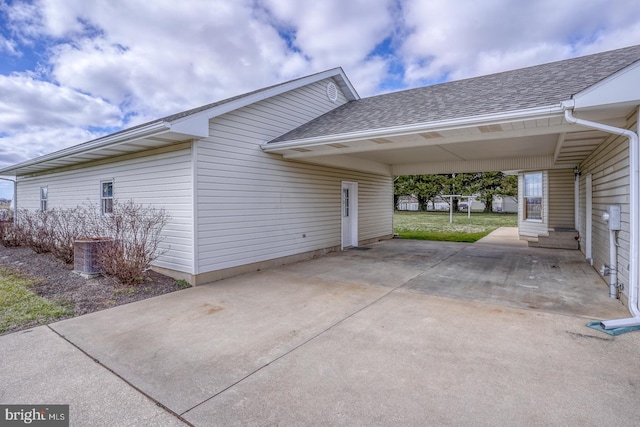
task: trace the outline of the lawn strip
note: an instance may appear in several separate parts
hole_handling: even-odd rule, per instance
[[[38,296],[28,288],[34,284],[35,282],[15,274],[6,269],[0,268],[0,334],[12,328],[29,323],[38,324],[42,324],[47,323],[55,319],[71,314],[73,311],[68,304],[49,301]]]

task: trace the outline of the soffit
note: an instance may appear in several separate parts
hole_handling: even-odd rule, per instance
[[[76,152],[53,158],[48,158],[40,162],[32,162],[23,166],[18,165],[6,169],[17,175],[28,175],[50,170],[74,166],[95,161],[108,159],[148,150],[160,148],[191,140],[193,136],[187,136],[181,133],[171,132],[162,132],[154,135],[131,140],[118,144],[111,144],[105,147],[98,147],[92,150],[85,150]]]
[[[393,135],[337,139],[321,143],[311,141],[307,144],[275,148],[275,144],[264,147],[266,151],[282,154],[285,158],[313,163],[316,158],[321,159],[321,164],[329,164],[332,157],[336,159],[343,157],[350,159],[354,165],[365,165],[358,170],[363,170],[374,164],[380,166],[375,171],[421,169],[420,165],[434,165],[438,163],[439,174],[448,163],[451,168],[466,164],[471,168],[487,168],[491,170],[501,164],[498,160],[533,159],[532,165],[541,165],[540,159],[545,159],[543,166],[572,168],[580,163],[599,145],[608,137],[607,133],[586,129],[567,123],[561,113],[555,113],[543,118],[522,119],[465,126],[429,129]],[[624,126],[624,118],[608,118],[601,121],[616,126]],[[423,166],[421,170],[428,170],[430,166]],[[526,161],[517,164],[526,165]]]

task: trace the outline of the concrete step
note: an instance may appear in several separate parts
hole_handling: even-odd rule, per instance
[[[573,229],[549,229],[549,236],[539,236],[537,242],[533,241],[528,242],[529,247],[565,249],[578,250],[579,248],[579,234],[577,230]]]

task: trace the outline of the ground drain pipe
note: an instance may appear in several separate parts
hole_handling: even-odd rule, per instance
[[[629,139],[630,201],[630,263],[629,274],[628,307],[632,317],[623,319],[607,320],[601,322],[601,328],[606,329],[615,329],[640,325],[640,309],[638,305],[638,268],[639,236],[638,193],[640,189],[639,182],[639,146],[638,134],[630,130],[611,126],[574,117],[572,111],[575,105],[574,100],[561,102],[566,121],[570,123],[613,134],[624,136]],[[640,112],[638,112],[638,122],[640,126]]]

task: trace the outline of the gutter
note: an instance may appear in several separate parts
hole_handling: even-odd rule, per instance
[[[565,120],[570,123],[605,132],[626,137],[629,141],[629,150],[630,186],[629,190],[630,198],[629,206],[630,214],[630,256],[629,279],[628,308],[632,316],[628,318],[602,321],[600,324],[603,329],[613,329],[640,325],[640,310],[638,298],[639,291],[638,268],[638,257],[640,250],[639,207],[639,168],[640,164],[639,151],[639,139],[638,134],[630,130],[611,126],[599,123],[577,118],[572,114],[575,104],[574,100],[561,102],[565,115]]]

